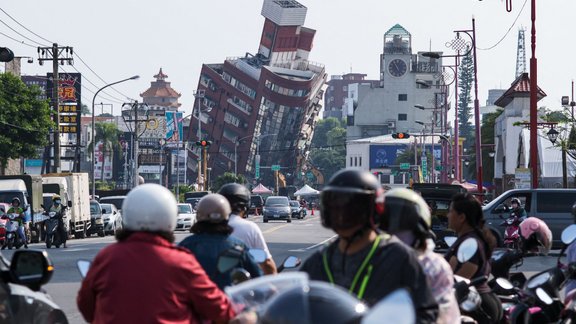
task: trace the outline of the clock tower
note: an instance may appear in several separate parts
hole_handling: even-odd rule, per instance
[[[401,78],[410,72],[410,61],[412,52],[411,43],[411,36],[409,32],[400,25],[396,24],[384,34],[384,47],[383,54],[381,54],[380,74],[381,86],[385,86],[387,80],[391,78]]]

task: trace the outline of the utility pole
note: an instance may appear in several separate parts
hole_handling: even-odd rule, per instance
[[[52,47],[38,47],[39,63],[42,66],[44,61],[52,61],[53,71],[52,108],[54,113],[53,118],[56,126],[53,133],[54,149],[54,161],[52,171],[56,173],[60,172],[61,163],[60,162],[60,131],[59,108],[59,68],[58,70],[59,63],[62,64],[67,63],[72,66],[73,62],[73,47],[61,46],[54,42]]]

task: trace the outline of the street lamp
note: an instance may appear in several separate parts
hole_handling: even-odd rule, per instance
[[[236,140],[235,143],[234,160],[234,175],[237,176],[237,148],[241,142],[241,141],[245,139],[253,136],[253,134],[246,136]]]
[[[482,168],[481,135],[480,112],[478,96],[478,89],[476,43],[476,39],[475,18],[472,18],[472,30],[458,30],[454,31],[457,35],[455,39],[448,43],[457,53],[456,55],[440,55],[439,53],[433,52],[423,53],[422,56],[434,58],[447,57],[455,57],[456,62],[456,66],[458,66],[458,57],[465,56],[472,52],[473,56],[474,86],[474,101],[475,131],[475,144],[477,148],[476,159],[477,185],[477,189],[479,193],[482,193]],[[458,160],[459,141],[458,126],[457,118],[455,124],[455,141],[456,145],[455,160]],[[471,46],[464,40],[460,37],[460,33],[466,34],[471,40]],[[536,111],[531,112],[531,116],[536,116]],[[468,50],[462,54],[460,53],[468,47]],[[458,109],[455,109],[456,117],[458,113]]]
[[[95,140],[95,100],[98,94],[103,90],[108,87],[127,81],[132,80],[136,80],[140,76],[136,75],[119,81],[108,84],[101,88],[97,90],[93,97],[92,104],[92,118],[91,122],[92,130],[91,128],[92,146],[92,150],[91,154],[92,160],[92,168],[91,166],[92,174],[92,195],[94,198],[95,194],[95,149],[96,145]]]

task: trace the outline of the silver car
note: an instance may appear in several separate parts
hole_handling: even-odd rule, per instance
[[[286,220],[289,224],[292,219],[292,215],[288,197],[278,196],[271,196],[267,198],[263,208],[263,222],[265,223],[271,220]]]
[[[103,203],[99,205],[101,205],[104,225],[104,233],[109,234],[115,235],[116,231],[122,229],[122,217],[120,212],[114,204]]]
[[[196,214],[192,207],[192,205],[188,203],[177,203],[178,211],[178,215],[176,227],[176,230],[189,230],[196,222]]]

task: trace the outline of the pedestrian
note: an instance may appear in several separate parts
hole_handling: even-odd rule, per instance
[[[468,279],[474,279],[483,276],[490,276],[491,271],[490,258],[493,250],[496,245],[496,240],[492,233],[485,225],[482,208],[480,202],[472,195],[468,193],[462,194],[455,195],[452,199],[447,216],[449,228],[455,231],[458,237],[454,244],[450,247],[445,257],[450,264],[455,274]],[[503,314],[502,306],[498,298],[492,291],[486,282],[476,286],[482,301],[479,310],[465,314],[471,316],[480,323],[495,323],[499,322]],[[469,238],[476,240],[478,248],[475,254],[467,261],[463,263],[459,262],[456,256],[458,249],[462,243]]]
[[[232,210],[228,224],[233,228],[232,235],[239,239],[252,249],[260,249],[266,252],[266,260],[260,266],[264,274],[273,274],[277,273],[276,266],[260,229],[255,223],[245,219],[248,215],[248,211],[250,200],[250,192],[245,186],[235,183],[228,183],[221,187],[218,193],[224,196],[230,204]]]
[[[194,256],[185,249],[174,246],[174,232],[177,216],[177,204],[174,196],[167,188],[154,184],[142,184],[131,190],[122,204],[123,220],[123,229],[116,233],[117,242],[101,250],[95,258],[81,286],[77,299],[78,308],[87,322],[96,323],[199,323],[205,321],[228,321],[233,318],[234,314],[230,301],[209,278]]]
[[[227,286],[232,284],[231,270],[221,273],[217,267],[220,256],[227,253],[231,254],[238,258],[238,267],[250,272],[251,278],[260,277],[262,273],[258,265],[249,252],[249,248],[242,241],[230,235],[234,230],[229,226],[228,221],[231,210],[229,203],[225,197],[219,194],[208,194],[201,199],[197,206],[197,220],[191,229],[192,235],[183,240],[179,245],[191,251],[210,278],[222,290]]]
[[[381,234],[377,232],[376,221],[383,209],[383,191],[377,178],[369,172],[350,169],[344,169],[335,174],[320,194],[320,215],[323,226],[333,230],[337,235],[337,239],[315,253],[306,260],[300,270],[308,273],[310,279],[329,282],[340,286],[372,306],[395,290],[405,288],[410,292],[414,303],[418,323],[435,323],[438,311],[438,306],[426,282],[426,278],[414,252],[395,237],[385,233]]]
[[[381,217],[380,229],[396,236],[404,243],[416,251],[418,260],[426,275],[428,284],[435,299],[439,306],[438,323],[456,323],[460,321],[460,312],[458,303],[455,296],[453,271],[448,262],[440,255],[434,252],[434,243],[432,239],[434,235],[431,231],[431,218],[430,207],[419,194],[409,189],[399,188],[391,190],[385,194],[384,212]]]

